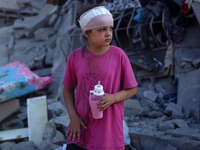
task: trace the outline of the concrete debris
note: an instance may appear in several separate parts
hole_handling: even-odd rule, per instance
[[[179,118],[180,120],[183,116],[182,110],[182,106],[174,103],[169,103],[164,111],[165,114],[170,115],[174,118]]]
[[[144,93],[144,97],[145,97],[153,101],[155,101],[158,95],[158,94],[152,91],[145,91]]]
[[[63,89],[62,81],[65,71],[66,65],[66,61],[70,52],[79,47],[85,45],[84,41],[79,37],[82,36],[81,29],[77,29],[74,22],[76,11],[82,6],[80,1],[76,2],[69,0],[62,6],[48,4],[40,0],[8,0],[0,0],[0,36],[0,67],[17,60],[27,65],[34,72],[41,76],[52,76],[52,82],[49,86],[39,91],[18,98],[20,101],[20,106],[15,109],[5,111],[3,103],[0,103],[0,111],[4,112],[5,116],[0,115],[0,131],[15,129],[19,134],[21,129],[25,129],[23,133],[26,133],[28,125],[27,121],[28,119],[26,100],[32,97],[47,95],[47,101],[48,119],[42,137],[42,141],[40,145],[30,141],[26,141],[28,137],[20,140],[16,138],[10,142],[5,141],[0,144],[0,150],[16,150],[27,149],[54,150],[66,144],[66,133],[70,120],[65,105],[62,91]],[[174,53],[173,66],[174,76],[168,76],[163,74],[163,68],[159,68],[158,72],[150,72],[140,68],[141,63],[140,56],[137,62],[134,56],[127,54],[132,64],[136,78],[139,84],[137,94],[133,97],[125,102],[124,121],[125,119],[129,132],[131,149],[156,150],[184,150],[191,149],[200,150],[200,108],[199,90],[200,82],[199,78],[200,74],[200,47],[199,43],[200,35],[200,29],[199,24],[195,24],[189,28],[185,38],[180,44],[174,45]],[[159,51],[154,50],[156,58],[163,63],[165,54],[167,47],[163,50]],[[115,3],[118,9],[123,11],[124,7],[131,8],[135,6],[133,1],[130,6],[126,0],[126,6],[121,5],[122,1]],[[141,6],[136,0],[136,8]],[[109,8],[112,9],[111,4],[107,3]],[[124,34],[118,35],[113,32],[116,36],[124,36]],[[2,140],[0,132],[0,141]],[[5,104],[10,106],[12,104]]]
[[[175,126],[171,120],[169,121],[167,121],[159,123],[159,130],[164,131],[171,130],[169,129],[174,129],[175,127]]]

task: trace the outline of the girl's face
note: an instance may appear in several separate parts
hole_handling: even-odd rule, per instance
[[[91,33],[89,34],[85,34],[86,38],[87,36],[88,44],[91,45],[92,45],[100,47],[108,46],[111,42],[113,34],[112,28],[114,27],[111,26],[108,26],[104,27],[93,29]]]

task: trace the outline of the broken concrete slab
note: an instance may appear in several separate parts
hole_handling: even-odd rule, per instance
[[[1,57],[0,66],[3,66],[7,64],[8,62],[8,53],[7,48],[8,42],[11,36],[11,32],[9,31],[13,28],[9,26],[10,27],[4,27],[0,28],[0,43]]]
[[[22,47],[17,48],[15,44],[14,50],[11,51],[12,55],[10,56],[10,60],[8,61],[12,62],[16,60],[20,61],[20,62],[25,64],[29,66],[32,70],[32,68],[37,68],[40,64],[42,67],[43,63],[44,56],[42,57],[41,58],[41,54],[45,55],[46,53],[46,49],[45,47],[41,47],[37,44],[38,47],[35,47],[36,45],[32,47],[31,45],[34,43],[36,43],[34,40],[33,42],[30,40],[26,40],[26,45],[22,45],[24,46]],[[41,61],[39,61],[39,58],[43,60]],[[27,45],[27,48],[26,46]],[[39,63],[36,63],[37,62]]]
[[[178,104],[172,103],[168,103],[166,109],[164,111],[165,114],[170,115],[174,118],[183,118],[182,106]]]
[[[41,28],[37,29],[34,33],[34,36],[37,41],[43,41],[48,40],[51,35],[55,34],[54,30],[50,27],[46,27],[48,28]]]
[[[39,14],[36,16],[28,17],[24,18],[24,29],[26,37],[30,37],[36,29],[43,27],[48,24],[48,20],[50,19],[51,15],[55,13],[56,12],[58,7],[50,4],[46,4],[45,7],[43,7]]]
[[[188,113],[192,115],[198,121],[196,122],[200,122],[200,91],[199,93],[200,89],[200,69],[196,69],[196,70],[187,73],[183,73],[179,75],[178,92],[178,99],[177,103],[182,106],[184,111],[186,114]]]
[[[150,100],[152,101],[156,101],[156,99],[158,95],[156,92],[150,90],[148,91],[144,91],[144,97],[145,97]]]
[[[170,120],[171,121],[164,121],[159,123],[159,130],[164,131],[172,129],[176,128],[175,127],[174,123]]]
[[[20,7],[17,2],[17,0],[0,0],[0,9],[3,8],[3,9],[14,10],[19,10],[20,8]]]
[[[22,19],[16,19],[12,27],[14,29],[23,29],[24,27],[24,23]]]
[[[193,1],[192,6],[192,8],[196,16],[196,18],[199,24],[200,24],[200,8],[199,10],[200,6],[200,2],[198,1]]]
[[[194,150],[200,150],[200,141],[194,140],[187,137],[176,137],[165,133],[171,130],[164,131],[160,131],[160,132],[155,130],[153,131],[149,129],[149,130],[143,128],[129,127],[129,132],[131,139],[131,145],[132,145],[137,149],[152,150],[156,150],[167,149],[165,148],[170,144],[174,146],[181,150],[189,150],[187,149]]]
[[[29,3],[26,3],[29,5],[35,8],[41,10],[44,6],[45,8],[45,4],[46,4],[44,0],[43,1],[39,0],[33,0]]]
[[[13,100],[6,101],[2,103],[0,103],[0,122],[12,114],[18,110],[19,110],[20,105],[19,103],[19,99],[11,99]]]
[[[166,133],[174,136],[181,137],[185,137],[183,136],[187,137],[191,138],[191,139],[195,137],[195,135],[198,135],[199,134],[199,130],[198,129],[186,128],[188,127],[184,128],[177,128],[174,130],[167,130]]]
[[[166,150],[178,150],[178,149],[170,144],[168,144]]]

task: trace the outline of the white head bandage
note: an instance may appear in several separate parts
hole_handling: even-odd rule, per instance
[[[113,18],[111,13],[103,6],[99,6],[89,10],[81,15],[79,21],[81,28],[83,32],[89,30],[102,27],[107,26],[113,26]]]

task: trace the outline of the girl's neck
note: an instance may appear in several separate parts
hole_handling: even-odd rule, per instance
[[[110,45],[103,47],[96,47],[88,45],[86,47],[88,51],[89,51],[95,54],[102,54],[108,51],[110,47]]]

